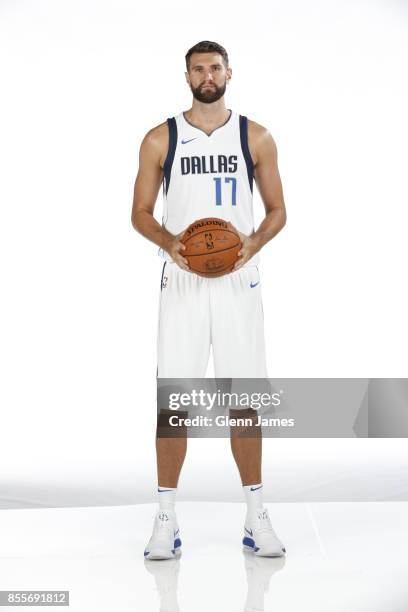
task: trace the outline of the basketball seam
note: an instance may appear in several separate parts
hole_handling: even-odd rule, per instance
[[[209,233],[207,232],[211,230],[202,230],[199,232],[195,233],[184,240],[187,242],[191,239],[203,233]],[[213,228],[212,232],[213,231],[217,230],[218,231],[224,231],[228,233],[232,233],[235,237],[237,235],[236,232],[230,231],[232,230],[217,228]],[[184,245],[183,239],[181,241]]]
[[[220,270],[216,270],[216,272],[214,273],[218,274],[223,271],[227,270],[233,266],[235,264],[230,264],[230,265],[225,268],[224,268]],[[198,272],[194,270],[192,271],[198,275],[202,274],[202,275],[206,274],[209,275],[212,273],[210,272]]]
[[[217,251],[208,252],[204,253],[192,254],[187,254],[184,252],[182,252],[182,255],[186,257],[204,256],[202,257],[204,257],[209,255],[223,253],[221,252],[227,251],[239,245],[241,243],[235,243],[237,244],[232,245],[227,248]]]

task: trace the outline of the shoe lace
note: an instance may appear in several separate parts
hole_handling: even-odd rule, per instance
[[[258,528],[259,532],[273,532],[273,530],[270,519],[268,511],[266,509],[261,511],[257,513],[258,523]]]
[[[171,524],[170,518],[166,512],[160,512],[156,518],[156,536],[160,538],[166,538],[169,534],[173,534],[173,528]]]

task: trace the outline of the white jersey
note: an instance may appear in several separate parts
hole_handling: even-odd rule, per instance
[[[226,122],[209,135],[201,129],[188,122],[183,113],[167,119],[169,134],[169,147],[163,170],[163,217],[162,224],[170,233],[175,235],[180,233],[196,220],[207,217],[215,217],[230,221],[242,234],[249,235],[254,231],[253,204],[253,164],[248,145],[248,135],[247,118],[230,109],[230,115]],[[259,259],[257,253],[246,265],[256,265]],[[172,261],[167,252],[160,251],[167,261]]]

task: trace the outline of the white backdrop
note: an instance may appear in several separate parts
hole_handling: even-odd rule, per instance
[[[406,168],[408,88],[406,78],[408,5],[397,1],[299,0],[207,3],[197,12],[188,1],[141,3],[122,0],[2,0],[0,5],[1,155],[1,381],[0,502],[3,506],[120,504],[155,499],[155,410],[156,334],[161,263],[155,247],[135,233],[129,221],[140,141],[147,130],[191,105],[191,94],[184,80],[184,56],[188,48],[203,38],[220,42],[229,52],[233,74],[226,105],[268,127],[276,141],[288,215],[287,227],[262,253],[261,269],[269,368],[271,377],[405,377],[407,344],[406,235],[408,194]],[[267,500],[408,499],[408,453],[405,440],[359,440],[266,440],[264,447],[264,476]],[[239,481],[226,440],[193,440],[180,484],[180,499],[241,500]],[[254,200],[258,222],[263,213],[258,193]]]

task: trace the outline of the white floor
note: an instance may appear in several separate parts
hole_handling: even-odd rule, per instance
[[[275,529],[286,546],[287,559],[260,559],[242,551],[241,545],[244,504],[183,502],[177,506],[184,552],[179,560],[145,562],[143,556],[144,546],[150,534],[155,506],[149,504],[137,506],[4,510],[0,512],[0,590],[70,590],[70,610],[89,612],[121,611],[190,612],[286,611],[319,612],[402,612],[408,610],[408,502],[348,503],[268,504]]]

